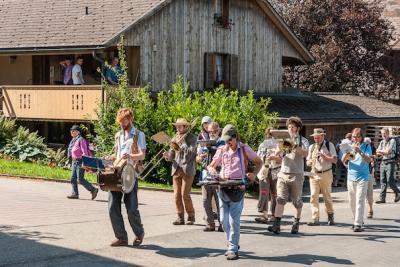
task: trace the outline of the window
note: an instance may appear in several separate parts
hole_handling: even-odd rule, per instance
[[[229,15],[229,0],[214,0],[214,10],[215,8],[214,17],[214,24],[221,27],[225,28],[229,28],[230,24]]]
[[[232,88],[237,89],[239,76],[238,56],[234,55],[215,53],[205,53],[205,89],[211,89],[217,87],[222,84],[223,84],[225,88]]]

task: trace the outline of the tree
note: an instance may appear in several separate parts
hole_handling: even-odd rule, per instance
[[[284,78],[284,86],[297,87],[311,91],[330,91],[347,92],[382,98],[398,86],[389,73],[382,65],[382,58],[390,49],[390,43],[393,39],[393,28],[389,22],[383,18],[384,3],[380,0],[367,1],[363,0],[284,0],[279,2],[275,1],[274,5],[281,14],[288,25],[298,36],[315,58],[315,63],[308,66],[298,66],[285,69]]]

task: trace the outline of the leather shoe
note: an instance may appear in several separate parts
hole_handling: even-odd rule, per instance
[[[144,237],[144,233],[142,234],[141,235],[136,237],[133,243],[133,246],[138,246],[142,244]]]
[[[395,197],[394,203],[395,202],[399,202],[400,200],[400,193],[397,193]]]
[[[79,199],[79,196],[75,194],[70,194],[72,195],[68,195],[67,198],[70,199]]]
[[[92,196],[92,200],[94,200],[97,196],[99,190],[96,188],[91,192]]]
[[[374,202],[377,204],[382,204],[387,202],[384,200],[378,200]]]
[[[126,240],[117,239],[115,240],[109,245],[113,247],[126,246],[128,245],[128,241]]]
[[[202,230],[205,232],[210,232],[215,231],[215,223],[214,225],[210,224],[209,224]]]

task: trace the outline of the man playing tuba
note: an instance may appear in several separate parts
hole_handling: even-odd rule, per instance
[[[172,162],[172,166],[173,186],[175,198],[176,209],[178,217],[173,223],[175,225],[185,225],[184,214],[185,209],[188,216],[186,224],[189,225],[193,225],[195,221],[195,213],[190,194],[196,170],[196,164],[197,146],[196,148],[197,141],[197,137],[189,132],[190,128],[190,124],[185,118],[180,118],[173,124],[176,128],[177,132],[175,137],[171,141],[171,149],[163,154],[165,159]]]

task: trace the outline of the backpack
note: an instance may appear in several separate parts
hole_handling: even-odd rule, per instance
[[[400,136],[395,136],[391,138],[395,140],[395,145],[394,158],[396,161],[400,160]]]
[[[91,155],[92,157],[94,151],[90,150],[89,142],[83,137],[80,135],[72,144],[72,139],[68,147],[67,156],[69,158],[71,158],[71,150],[73,146],[74,146],[76,142],[80,143],[82,140],[86,140],[86,147],[90,157]]]

